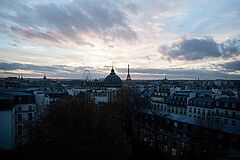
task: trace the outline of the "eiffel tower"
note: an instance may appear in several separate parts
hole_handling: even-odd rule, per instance
[[[131,81],[130,73],[129,68],[129,63],[128,65],[128,72],[127,76],[126,81]]]

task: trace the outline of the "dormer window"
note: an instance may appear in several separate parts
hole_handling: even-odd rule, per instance
[[[232,103],[232,108],[236,108],[236,104],[234,103]]]
[[[205,107],[206,107],[206,102],[202,102],[202,106]]]
[[[201,106],[201,102],[198,102],[198,106]]]
[[[18,114],[17,118],[18,116],[18,122],[22,122],[22,114]]]
[[[225,102],[224,104],[224,108],[225,106],[227,109],[228,105],[228,102]]]
[[[192,101],[190,99],[189,104],[190,105],[192,105]]]
[[[208,107],[211,107],[211,103],[209,101],[207,104]]]
[[[194,102],[194,106],[197,106],[197,102],[195,100]]]

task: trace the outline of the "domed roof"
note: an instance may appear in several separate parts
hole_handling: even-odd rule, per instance
[[[119,76],[115,74],[114,70],[112,67],[111,72],[105,79],[104,82],[104,86],[109,87],[122,87],[122,82]]]

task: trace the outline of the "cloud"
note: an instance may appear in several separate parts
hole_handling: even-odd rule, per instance
[[[60,4],[56,4],[52,2],[42,3],[25,4],[23,0],[22,4],[20,1],[16,2],[18,4],[4,3],[0,12],[1,20],[0,25],[6,26],[5,30],[2,26],[1,30],[12,35],[16,34],[17,35],[29,39],[37,39],[50,41],[55,43],[59,43],[62,41],[72,41],[80,45],[94,45],[85,40],[86,37],[99,38],[105,41],[116,40],[137,40],[137,33],[127,24],[128,18],[123,9],[116,4],[110,1],[83,1],[71,1],[67,3]]]
[[[235,38],[234,40],[230,40],[219,44],[214,39],[210,37],[198,38],[193,38],[181,37],[181,38],[172,43],[170,46],[163,45],[159,47],[159,51],[165,58],[170,60],[172,59],[183,60],[187,61],[198,60],[211,57],[222,57],[220,56],[227,57],[231,57],[240,54],[240,45],[239,40],[240,42],[240,37]]]
[[[227,79],[225,78],[234,79],[240,79],[240,75],[236,74],[227,73],[223,71],[219,70],[220,71],[216,71],[205,69],[196,69],[172,68],[168,69],[150,68],[145,69],[143,68],[131,68],[130,71],[131,76],[133,77],[138,76],[136,77],[141,77],[145,79],[160,79],[164,78],[165,74],[168,78],[173,79],[194,79],[199,77],[201,79],[216,79],[220,78]],[[125,68],[117,68],[117,72],[118,70],[119,74],[123,74],[126,75],[127,71],[127,69]]]
[[[81,72],[87,69],[91,69],[94,67],[88,66],[80,66],[74,67],[66,65],[59,65],[45,66],[29,64],[19,63],[0,63],[0,70],[10,71],[15,70],[31,70],[45,72],[57,72],[55,73],[62,72]]]
[[[226,62],[228,63],[220,64],[220,65],[223,69],[224,71],[231,72],[240,71],[240,60],[235,60],[237,61]]]
[[[112,66],[107,66],[99,67],[95,68],[90,66],[74,66],[76,67],[65,65],[41,66],[31,64],[13,63],[0,63],[0,76],[5,76],[7,75],[16,76],[19,74],[23,74],[23,76],[32,77],[42,77],[43,74],[47,74],[48,77],[57,78],[55,77],[66,78],[74,78],[81,79],[82,75],[85,70],[90,70],[93,78],[99,78],[106,77],[110,71]],[[130,68],[130,73],[132,78],[143,79],[162,79],[165,75],[171,79],[194,79],[198,77],[201,79],[218,79],[216,78],[240,79],[240,74],[233,74],[224,70],[215,71],[211,70],[201,69],[195,69],[173,68],[169,69],[147,68],[148,69],[140,68]],[[115,68],[116,73],[123,79],[125,79],[127,74],[127,68]],[[231,63],[227,63],[223,65],[225,68],[239,70],[239,61]]]
[[[30,39],[39,38],[37,39],[42,39],[54,42],[60,42],[53,36],[52,36],[50,32],[45,32],[47,33],[42,32],[37,28],[31,28],[33,27],[26,28],[22,28],[14,26],[13,26],[10,28],[13,33],[16,34],[23,36]]]
[[[76,78],[81,79],[82,73],[86,70],[90,70],[94,75],[96,71],[97,70],[90,66],[76,66],[76,67],[65,65],[61,65],[43,66],[30,64],[18,63],[0,63],[0,76],[8,75],[15,76],[21,74],[28,77],[40,77],[44,74],[48,74],[46,75],[52,77],[72,78]],[[96,74],[96,76],[99,76],[101,74]]]
[[[18,47],[19,46],[15,43],[9,43],[9,45],[14,47]]]

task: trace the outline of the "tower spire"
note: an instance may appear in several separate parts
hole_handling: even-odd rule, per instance
[[[130,76],[130,72],[129,65],[128,63],[128,70],[127,79],[125,80],[130,81],[131,80]]]

